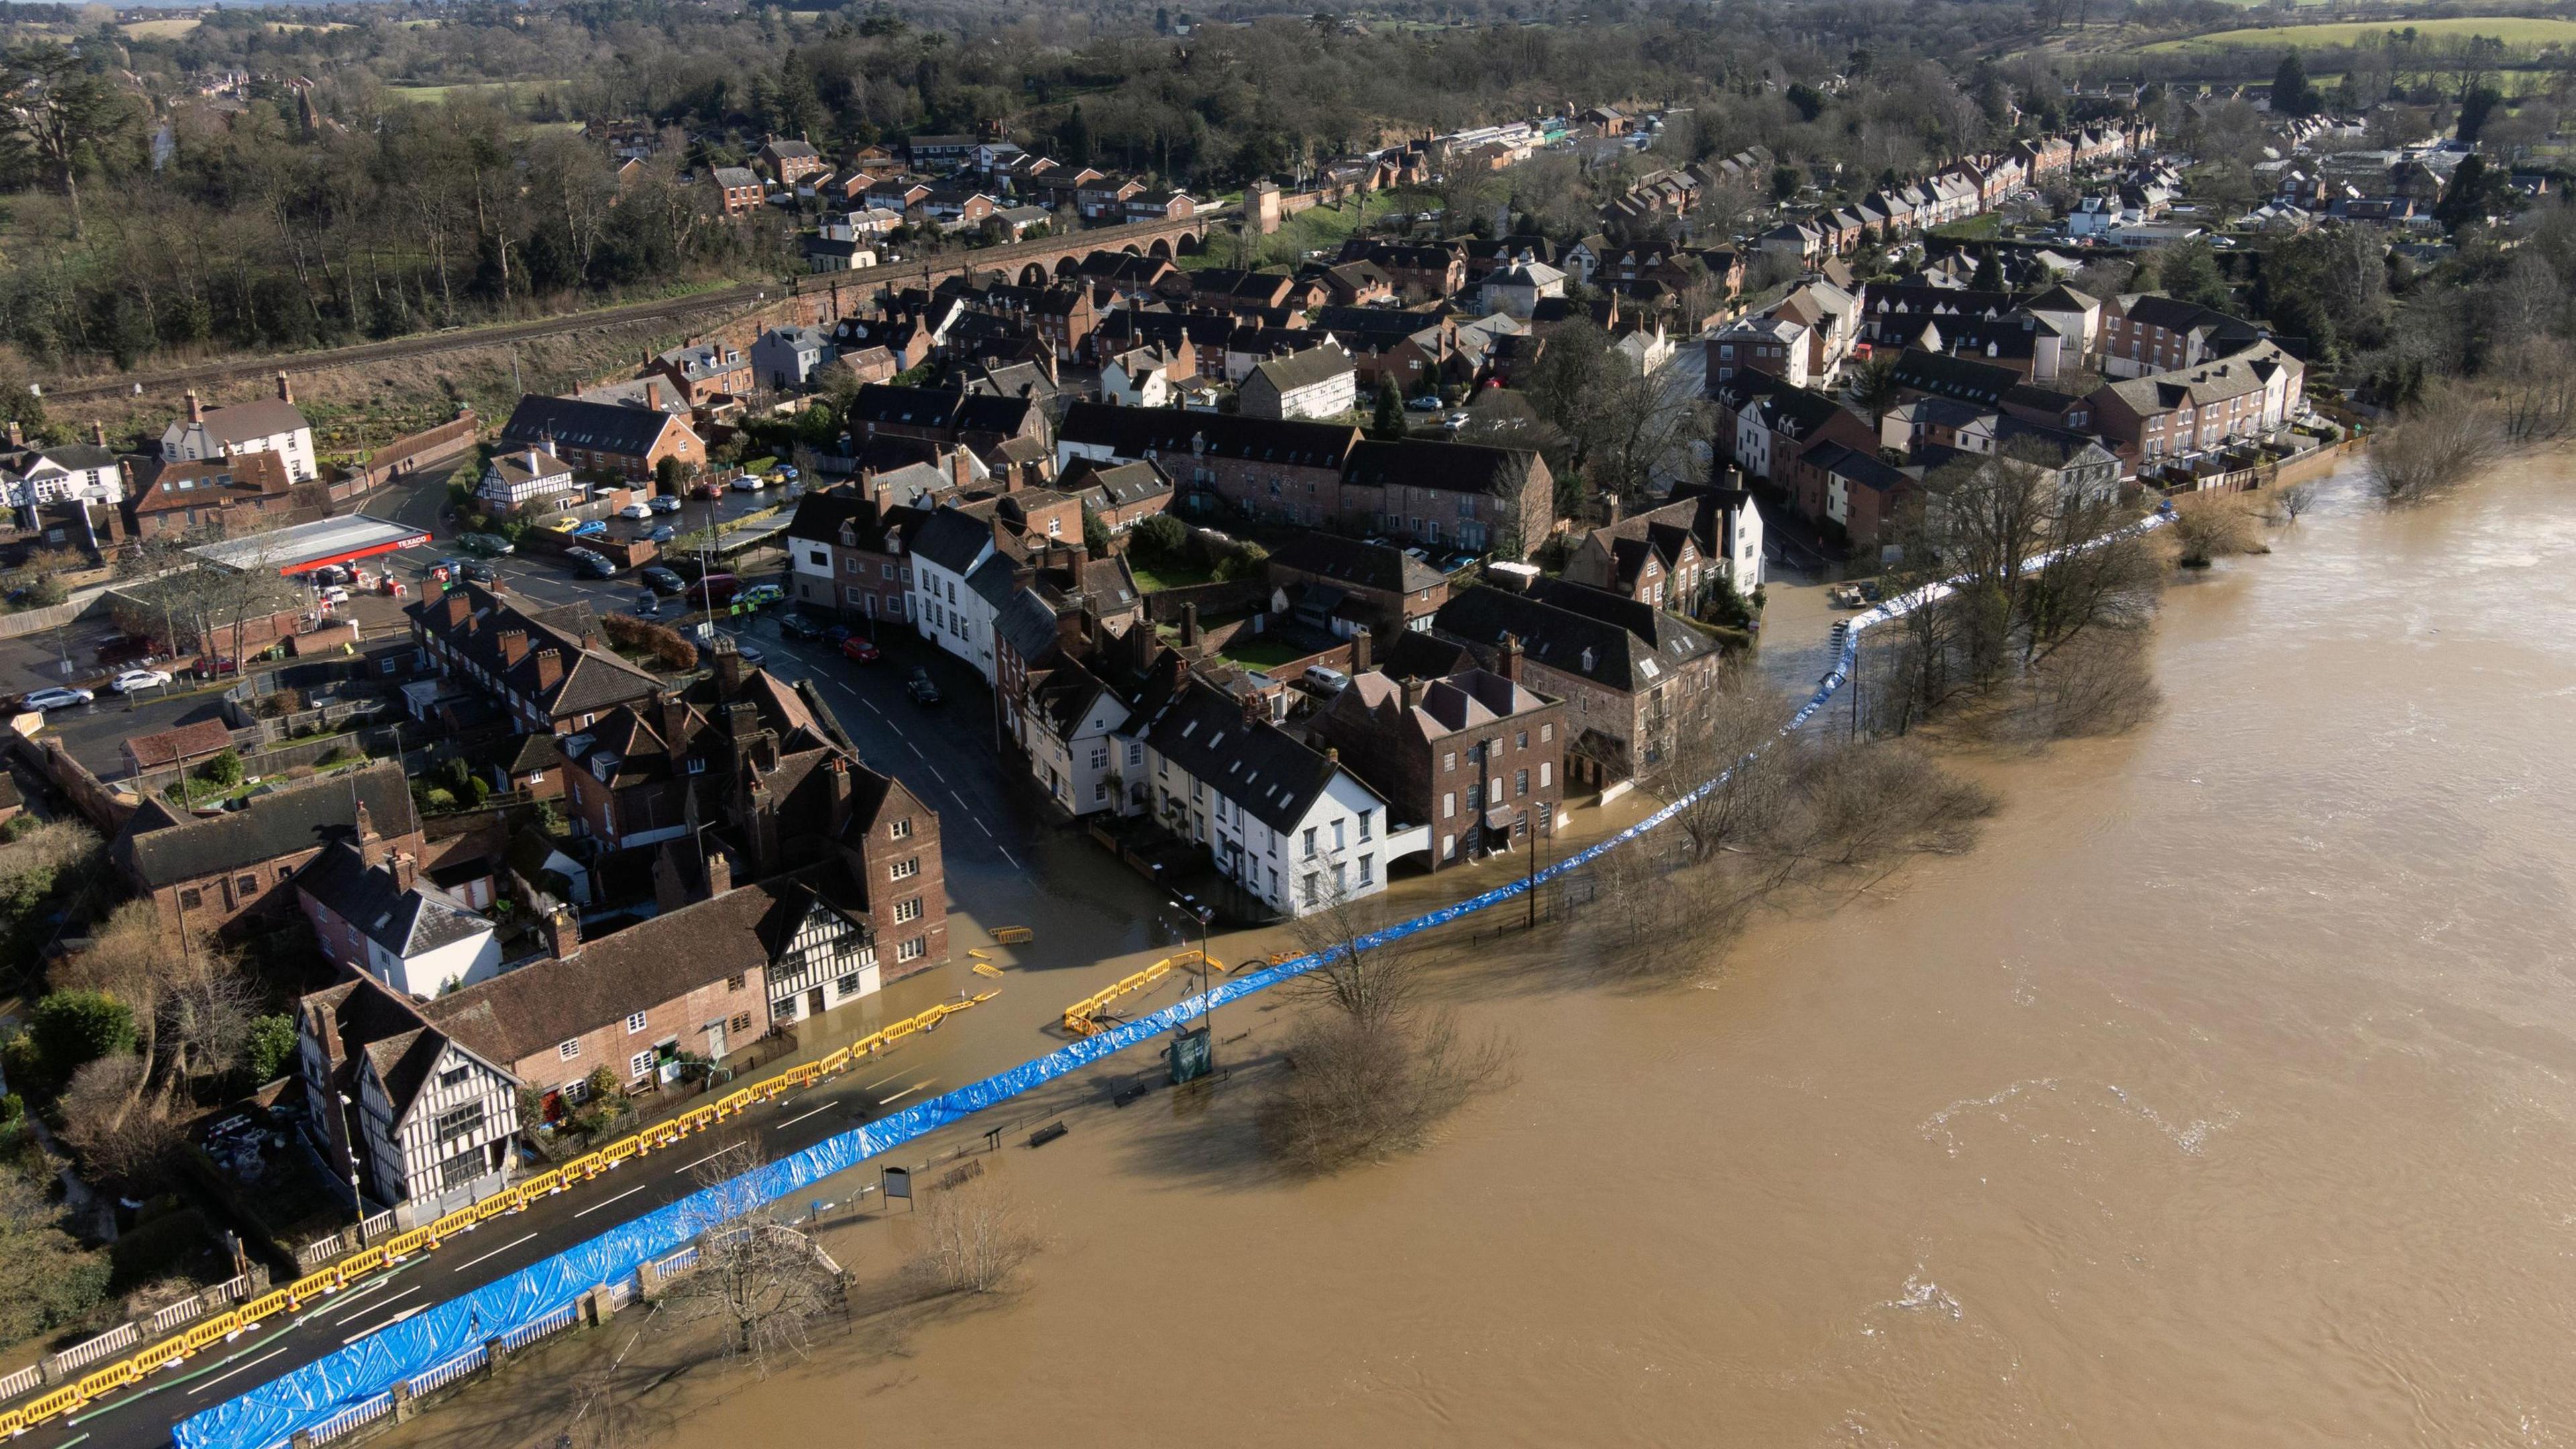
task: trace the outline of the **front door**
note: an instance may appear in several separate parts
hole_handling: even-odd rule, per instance
[[[809,1016],[822,1014],[826,1008],[826,993],[823,987],[818,986],[808,990],[806,1004],[806,1011]]]
[[[711,1061],[720,1061],[727,1051],[726,1023],[720,1019],[707,1024],[705,1028],[708,1045],[708,1053]]]

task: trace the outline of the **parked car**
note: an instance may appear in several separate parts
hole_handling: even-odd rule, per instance
[[[781,632],[796,638],[808,640],[820,639],[824,633],[823,626],[803,614],[790,613],[781,616],[779,622]]]
[[[766,481],[757,475],[746,473],[734,479],[732,485],[736,491],[757,492],[766,486]]]
[[[566,552],[567,559],[574,565],[576,572],[590,578],[603,579],[614,577],[617,571],[616,565],[604,555],[590,549],[573,549]]]
[[[822,636],[827,643],[837,646],[852,637],[853,631],[845,625],[834,624],[824,628]]]
[[[76,688],[50,688],[29,693],[21,703],[24,710],[40,712],[91,704],[95,697],[92,691]]]
[[[605,520],[592,520],[579,524],[572,532],[575,537],[601,537],[606,535],[609,531]]]
[[[116,676],[111,685],[112,690],[120,694],[129,694],[143,689],[168,686],[174,682],[171,673],[155,669],[138,668],[125,671]]]
[[[927,707],[940,705],[942,696],[925,668],[915,667],[905,683],[906,692],[916,704]]]
[[[852,636],[840,641],[840,651],[844,657],[856,663],[873,664],[881,661],[882,655],[877,646],[862,638]]]
[[[665,524],[651,529],[647,536],[651,541],[658,544],[671,542],[676,536],[677,531],[673,526]]]
[[[721,483],[708,482],[698,485],[690,490],[690,495],[703,500],[711,501],[721,498],[723,490]]]
[[[696,583],[686,586],[686,596],[693,607],[711,610],[729,605],[741,591],[742,585],[732,574],[711,573]]]
[[[353,582],[353,576],[349,569],[336,565],[324,565],[311,571],[307,576],[309,581],[317,585],[343,585]]]
[[[677,496],[663,495],[652,498],[647,506],[653,512],[661,513],[678,512],[684,505],[683,500]]]
[[[1405,404],[1407,408],[1414,411],[1429,412],[1441,411],[1443,404],[1438,395],[1426,394],[1412,399]]]
[[[785,591],[780,585],[764,583],[752,586],[741,594],[742,601],[755,607],[763,607],[785,601]]]
[[[580,527],[580,520],[569,515],[556,517],[542,525],[547,531],[559,533],[571,533]]]
[[[650,618],[658,616],[659,600],[656,595],[648,591],[638,595],[632,611],[637,617]]]
[[[640,520],[650,518],[653,510],[646,504],[632,504],[618,510],[619,518]]]
[[[681,593],[687,586],[680,576],[669,569],[658,565],[650,565],[639,571],[639,579],[656,594],[673,595]]]

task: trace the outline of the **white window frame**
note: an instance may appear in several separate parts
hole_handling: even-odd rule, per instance
[[[558,1060],[573,1060],[579,1058],[581,1045],[577,1038],[564,1040],[558,1044]]]

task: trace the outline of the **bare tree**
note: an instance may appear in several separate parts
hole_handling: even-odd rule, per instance
[[[1263,1143],[1279,1162],[1302,1173],[1327,1173],[1417,1148],[1428,1142],[1441,1122],[1478,1095],[1507,1086],[1512,1079],[1510,1050],[1499,1037],[1463,1042],[1453,1018],[1443,1012],[1374,1019],[1318,1010],[1300,1019],[1286,1046],[1294,1066],[1257,1112]]]
[[[1027,1261],[1043,1248],[1043,1238],[1026,1225],[1026,1210],[1008,1185],[988,1172],[955,1187],[932,1191],[922,1212],[921,1235],[906,1274],[925,1292],[948,1294],[991,1294],[1009,1287]]]
[[[1376,1021],[1398,1017],[1417,1001],[1420,983],[1418,950],[1404,943],[1367,944],[1367,937],[1398,919],[1379,896],[1351,896],[1336,890],[1292,923],[1291,932],[1302,952],[1323,958],[1322,963],[1287,984],[1288,994],[1358,1019]],[[1341,862],[1337,858],[1318,865],[1317,880],[1329,880]]]
[[[63,1137],[92,1174],[122,1180],[147,1189],[157,1185],[167,1174],[183,1137],[179,1124],[152,1102],[127,1110],[148,1068],[142,1057],[118,1052],[89,1062],[76,1070],[57,1105],[64,1124]]]
[[[2503,439],[2488,406],[2456,385],[2432,390],[2423,401],[2380,432],[2369,453],[2369,471],[2384,497],[2393,502],[2415,502],[2454,486],[2496,459],[2503,451]]]
[[[2294,525],[2300,515],[2312,508],[2317,489],[2313,482],[2303,481],[2277,487],[2270,496],[2282,522]]]
[[[2170,533],[2179,547],[2179,563],[2186,567],[2206,567],[2215,559],[2263,550],[2251,502],[2244,494],[2226,493],[2187,496],[2176,501]]]
[[[758,1186],[757,1172],[768,1161],[755,1138],[726,1148],[692,1169],[699,1190],[688,1213],[697,1231],[698,1257],[685,1275],[673,1281],[669,1305],[680,1322],[714,1321],[722,1327],[725,1358],[746,1362],[762,1377],[781,1356],[802,1356],[808,1346],[811,1324],[844,1303],[845,1275],[808,1232],[790,1224]]]

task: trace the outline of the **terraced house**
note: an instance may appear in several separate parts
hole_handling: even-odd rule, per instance
[[[494,699],[521,730],[563,736],[588,727],[616,707],[650,700],[660,681],[604,647],[604,636],[588,604],[573,604],[526,613],[478,585],[467,583],[407,606],[415,639],[438,671]],[[426,718],[427,697],[416,697],[414,713]]]

